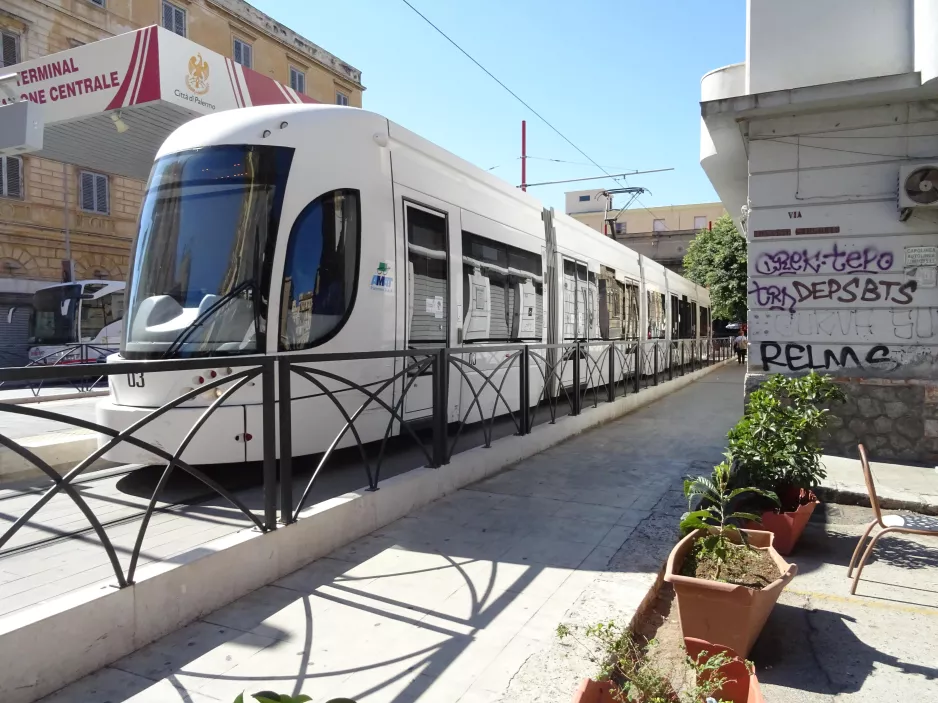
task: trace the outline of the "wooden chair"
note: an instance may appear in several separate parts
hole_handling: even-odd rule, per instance
[[[861,443],[858,447],[861,465],[875,519],[869,523],[858,543],[851,559],[848,571],[848,578],[853,577],[850,593],[855,594],[862,570],[879,539],[889,533],[912,534],[938,537],[938,518],[918,515],[882,515],[865,447]],[[883,529],[873,537],[865,550],[853,576],[854,567],[865,541],[877,524]]]

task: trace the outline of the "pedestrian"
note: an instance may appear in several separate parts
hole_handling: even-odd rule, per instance
[[[740,331],[739,335],[733,340],[733,347],[737,356],[737,363],[740,364],[745,363],[746,359],[746,353],[748,346],[748,340],[744,332]]]

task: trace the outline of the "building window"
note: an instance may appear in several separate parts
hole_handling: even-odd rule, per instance
[[[615,235],[622,235],[626,234],[626,223],[622,222],[615,222]]]
[[[2,54],[0,54],[0,67],[5,67],[14,65],[19,63],[19,39],[18,35],[5,31],[0,31],[0,41],[2,41]]]
[[[653,232],[662,232],[667,229],[664,219],[654,219],[653,224]]]
[[[349,102],[348,95],[340,91],[336,91],[336,97],[335,102],[337,105],[348,106]]]
[[[331,192],[317,198],[300,213],[292,229],[287,248],[283,282],[279,348],[284,351],[309,348],[324,342],[338,333],[351,313],[357,288],[360,236],[360,217],[359,190],[344,189]]]
[[[699,231],[708,228],[708,220],[706,216],[694,216],[694,230]]]
[[[290,87],[298,93],[305,94],[305,73],[292,66],[290,68]]]
[[[590,195],[581,195],[577,198],[579,202],[588,202],[592,199]]]
[[[101,174],[85,171],[80,171],[80,198],[82,210],[100,214],[109,214],[109,189],[108,176]]]
[[[233,61],[247,68],[252,68],[252,46],[246,42],[235,37],[233,45]]]
[[[91,3],[99,7],[104,8],[105,6],[105,0],[89,0]]]
[[[183,37],[186,37],[186,11],[183,9],[171,3],[164,0],[162,4],[162,26],[167,29]]]
[[[23,198],[23,165],[22,158],[17,156],[10,156],[6,157],[0,157],[0,196],[15,198]]]

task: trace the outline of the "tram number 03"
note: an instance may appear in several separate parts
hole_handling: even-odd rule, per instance
[[[128,386],[132,388],[145,388],[145,383],[144,374],[142,373],[135,374],[131,373],[126,374]]]

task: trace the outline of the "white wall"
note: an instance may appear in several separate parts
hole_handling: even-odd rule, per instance
[[[604,192],[603,189],[593,189],[591,190],[574,191],[565,193],[565,200],[566,214],[574,214],[588,212],[602,212],[605,207],[605,200],[600,194]],[[589,199],[581,202],[581,196]]]
[[[904,104],[753,120],[750,124],[749,314],[751,349],[750,372],[796,372],[814,368],[845,376],[934,379],[938,368],[938,287],[927,279],[938,269],[906,269],[906,247],[938,247],[938,209],[916,209],[906,223],[898,221],[897,192],[899,167],[904,161],[938,156],[938,114],[927,103]]]
[[[747,93],[752,94],[835,82],[913,72],[913,6],[916,0],[748,0],[747,45]],[[934,0],[917,0],[923,6],[933,4]]]

